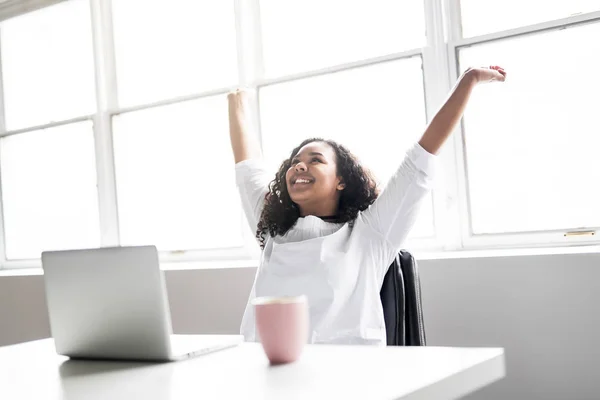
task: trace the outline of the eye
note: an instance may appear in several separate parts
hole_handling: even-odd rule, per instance
[[[316,162],[321,163],[322,161],[318,158],[316,157],[311,160],[312,162]]]
[[[299,161],[299,159],[293,159],[291,163],[293,165],[297,164]]]

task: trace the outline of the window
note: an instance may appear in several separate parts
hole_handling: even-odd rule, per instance
[[[237,81],[236,39],[234,1],[202,1],[172,0],[166,1],[120,0],[113,1],[114,37],[119,103],[120,107],[151,103],[181,96],[197,94],[201,92],[235,86]]]
[[[600,64],[600,43],[586,39],[600,36],[600,25],[596,24],[536,34],[460,49],[460,65],[484,65],[494,59],[510,71],[518,71],[503,86],[489,85],[477,90],[465,116],[465,136],[471,221],[473,234],[560,230],[573,230],[581,227],[600,226],[600,194],[594,182],[600,182],[600,170],[597,151],[600,147],[600,124],[596,118],[598,104],[593,100],[600,91],[600,83],[582,71],[582,66]]]
[[[93,128],[90,115],[95,108],[94,74],[89,2],[78,0],[63,3],[0,22],[0,43],[3,92],[4,117],[0,132],[0,155],[3,219],[3,259],[8,260],[37,259],[42,251],[49,250],[98,246],[100,242]]]
[[[63,3],[4,21],[0,25],[0,45],[2,60],[2,73],[5,121],[5,127],[8,131],[31,127],[91,114],[95,111],[94,74],[89,5],[85,0],[76,0]]]
[[[113,125],[118,202],[121,242],[126,245],[153,244],[161,250],[186,250],[224,248],[243,246],[241,207],[235,185],[234,164],[229,142],[226,102],[219,96],[138,111],[114,116]]]
[[[265,70],[268,77],[284,75],[382,56],[422,47],[425,42],[425,32],[423,2],[412,0],[405,1],[389,0],[359,0],[355,1],[335,0],[322,1],[316,0],[305,0],[301,2],[284,2],[276,0],[260,0],[260,12]]]
[[[510,0],[499,3],[488,0],[460,0],[460,8],[462,20],[462,32],[464,37],[471,37],[520,27],[564,18],[600,10],[600,3],[596,0],[545,1],[541,0]]]
[[[463,244],[468,247],[551,245],[594,243],[600,222],[600,196],[594,183],[599,181],[600,171],[596,149],[600,146],[600,140],[597,134],[600,126],[595,118],[594,100],[600,86],[581,72],[599,61],[599,46],[594,39],[600,32],[600,25],[597,21],[600,7],[596,1],[541,3],[537,1],[506,3],[495,13],[484,12],[489,2],[461,0],[463,38],[455,28],[451,47],[455,49],[458,72],[469,66],[497,64],[504,66],[510,72],[506,84],[480,86],[474,93],[463,120],[462,173],[458,175],[463,197],[462,236]]]
[[[244,246],[244,228],[240,204],[235,185],[234,164],[229,142],[226,92],[238,82],[234,1],[198,2],[180,1],[113,1],[115,53],[119,110],[128,109],[126,113],[116,112],[113,118],[113,133],[115,172],[120,241],[123,245],[154,244],[159,250],[184,253],[196,250],[239,248]],[[130,28],[133,22],[137,29]]]
[[[270,0],[239,1],[39,0],[22,8],[0,1],[0,224],[0,267],[39,266],[40,251],[118,245],[155,244],[163,262],[256,259],[259,248],[243,217],[237,193],[228,133],[226,93],[240,85],[257,88],[258,101],[253,112],[267,162],[273,173],[294,147],[307,137],[331,138],[347,146],[374,173],[382,188],[398,166],[406,150],[416,142],[462,72],[466,67],[499,64],[510,73],[504,85],[480,85],[474,92],[461,125],[439,156],[440,176],[405,246],[413,250],[430,250],[562,245],[598,244],[600,193],[595,189],[600,179],[597,151],[600,147],[599,124],[595,117],[600,84],[589,74],[600,61],[600,7],[597,0],[546,2],[531,0],[498,4],[485,0],[344,0],[289,2]]]
[[[99,228],[92,123],[86,121],[5,137],[0,140],[0,150],[2,189],[2,197],[4,212],[4,233],[7,260],[38,258],[43,250],[98,247],[99,243]]]

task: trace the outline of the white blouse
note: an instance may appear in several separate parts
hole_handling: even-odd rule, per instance
[[[267,237],[248,302],[242,319],[241,332],[247,341],[258,341],[252,299],[258,296],[289,296],[304,295],[308,298],[310,321],[310,343],[330,343],[386,345],[386,336],[383,312],[379,294],[383,279],[414,223],[423,200],[431,188],[436,158],[416,143],[407,153],[403,161],[380,195],[370,207],[359,214],[352,228],[346,223],[331,223],[314,216],[301,217],[284,236]],[[243,207],[252,231],[256,231],[269,183],[274,177],[266,171],[260,159],[242,161],[236,165],[236,179]]]

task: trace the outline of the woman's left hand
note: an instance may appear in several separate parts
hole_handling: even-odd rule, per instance
[[[476,83],[500,82],[504,82],[507,74],[503,68],[498,66],[492,66],[488,67],[474,68],[470,68],[464,73],[468,75],[472,75]]]

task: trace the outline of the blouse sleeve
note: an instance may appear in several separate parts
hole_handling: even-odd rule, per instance
[[[380,195],[371,206],[362,213],[363,221],[382,236],[390,248],[397,252],[401,247],[415,222],[424,199],[432,187],[437,157],[427,152],[417,142],[407,153],[401,164]]]
[[[267,193],[270,180],[270,176],[265,167],[264,162],[260,159],[249,159],[240,162],[235,165],[236,181],[243,209],[252,232],[256,231],[258,222],[264,206],[264,200]]]

